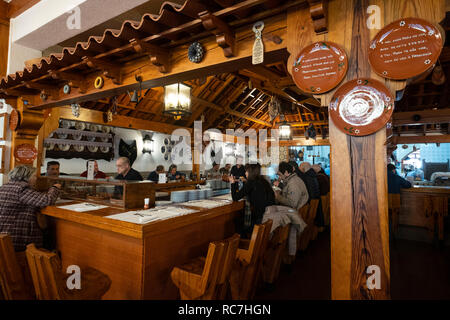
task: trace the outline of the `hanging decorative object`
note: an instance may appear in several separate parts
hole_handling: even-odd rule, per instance
[[[100,76],[98,76],[95,80],[94,85],[95,89],[101,89],[103,87],[104,83],[104,79]]]
[[[305,136],[308,140],[309,137],[315,140],[316,140],[316,131],[313,124],[311,122],[306,129],[305,132]]]
[[[165,106],[164,113],[169,114],[173,116],[179,116],[181,117],[186,115],[191,114],[191,87],[188,86],[182,83],[176,83],[164,87],[165,91],[164,93],[165,97]]]
[[[253,65],[257,64],[261,64],[264,60],[264,45],[262,39],[262,31],[264,28],[264,22],[262,21],[258,21],[253,25],[253,29],[252,29],[255,34],[255,39],[253,47],[252,56],[252,63]]]
[[[146,134],[144,138],[143,139],[143,153],[150,153],[154,152],[154,141],[151,137],[150,135]]]
[[[40,97],[42,101],[46,101],[48,98],[47,94],[46,94],[42,92],[40,95]]]
[[[71,108],[73,116],[77,118],[80,116],[80,105],[78,104],[71,104]]]
[[[280,115],[280,120],[282,120],[282,121],[279,126],[279,139],[282,140],[291,140],[291,126],[286,122],[285,117],[283,114],[281,117]]]
[[[280,103],[278,99],[274,96],[272,96],[268,106],[268,110],[270,118],[270,121],[272,121],[279,115],[280,111]]]
[[[70,85],[67,84],[63,86],[63,90],[64,94],[69,94],[71,90],[71,89]]]
[[[199,63],[203,60],[204,54],[204,49],[200,43],[198,42],[194,42],[189,46],[188,51],[188,58],[191,62],[195,63]]]

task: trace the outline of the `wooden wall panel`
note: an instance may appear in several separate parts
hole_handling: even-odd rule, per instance
[[[9,35],[9,22],[0,18],[0,77],[6,76],[7,71],[8,57]]]

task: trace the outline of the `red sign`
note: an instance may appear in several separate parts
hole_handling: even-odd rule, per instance
[[[38,152],[34,146],[30,144],[24,144],[20,145],[15,148],[14,155],[17,161],[24,164],[32,164],[33,162],[37,157]]]
[[[369,56],[370,63],[374,71],[381,76],[386,78],[398,80],[406,79],[414,77],[423,73],[434,66],[440,54],[443,47],[443,41],[441,33],[437,27],[431,23],[425,20],[417,18],[405,18],[396,21],[383,28],[370,43]]]
[[[292,69],[292,73],[293,79],[297,86],[305,93],[321,94],[331,90],[337,86],[343,80],[348,68],[348,60],[344,50],[334,43],[328,42],[317,42],[308,46],[301,51],[294,63]]]
[[[10,115],[9,122],[9,126],[12,131],[15,131],[18,127],[20,123],[20,114],[16,109],[12,109],[12,111]]]

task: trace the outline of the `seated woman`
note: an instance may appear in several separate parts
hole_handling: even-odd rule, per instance
[[[38,247],[43,246],[43,234],[38,225],[37,218],[37,214],[41,208],[54,204],[60,192],[61,184],[55,184],[45,193],[32,190],[36,180],[36,168],[22,165],[16,167],[8,174],[9,182],[0,187],[0,233],[5,233],[11,236],[15,251],[24,251],[29,243],[33,243]]]
[[[251,222],[249,226],[245,226],[243,214],[239,216],[236,222],[236,231],[242,235],[240,237],[249,238],[255,224],[260,224],[262,220],[266,207],[275,204],[275,196],[272,188],[268,181],[263,177],[261,175],[261,166],[258,164],[250,164],[246,169],[245,175],[247,176],[247,181],[240,191],[238,188],[238,183],[234,176],[230,176],[231,190],[233,201],[237,201],[247,196],[247,201],[249,201],[251,210]]]
[[[174,164],[172,164],[169,168],[167,177],[169,181],[176,180],[178,180],[185,176],[185,174],[178,171],[177,170],[177,166]]]

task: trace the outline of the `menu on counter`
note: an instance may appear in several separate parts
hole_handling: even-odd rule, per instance
[[[129,222],[139,224],[144,224],[155,221],[168,219],[187,214],[198,212],[197,210],[186,208],[171,206],[164,206],[166,207],[161,207],[144,210],[133,211],[129,211],[124,213],[116,214],[104,217],[106,218]]]
[[[337,86],[342,80],[347,72],[348,64],[348,60],[344,50],[334,43],[328,42],[317,42],[308,46],[302,50],[293,64],[292,73],[293,79],[297,86],[303,91],[307,93],[320,94],[329,91]]]
[[[98,210],[109,207],[107,206],[101,205],[85,202],[81,203],[79,203],[70,205],[62,206],[58,206],[58,208],[73,211],[80,212],[84,212]]]
[[[213,208],[230,204],[231,202],[230,200],[222,199],[207,199],[203,200],[195,200],[186,202],[185,205],[190,206],[205,208],[209,209]]]
[[[411,78],[421,74],[434,66],[441,52],[443,45],[443,41],[441,33],[437,27],[431,23],[419,18],[405,18],[396,21],[388,25],[381,30],[370,43],[369,56],[370,63],[375,72],[381,76],[387,78],[399,80]]]

